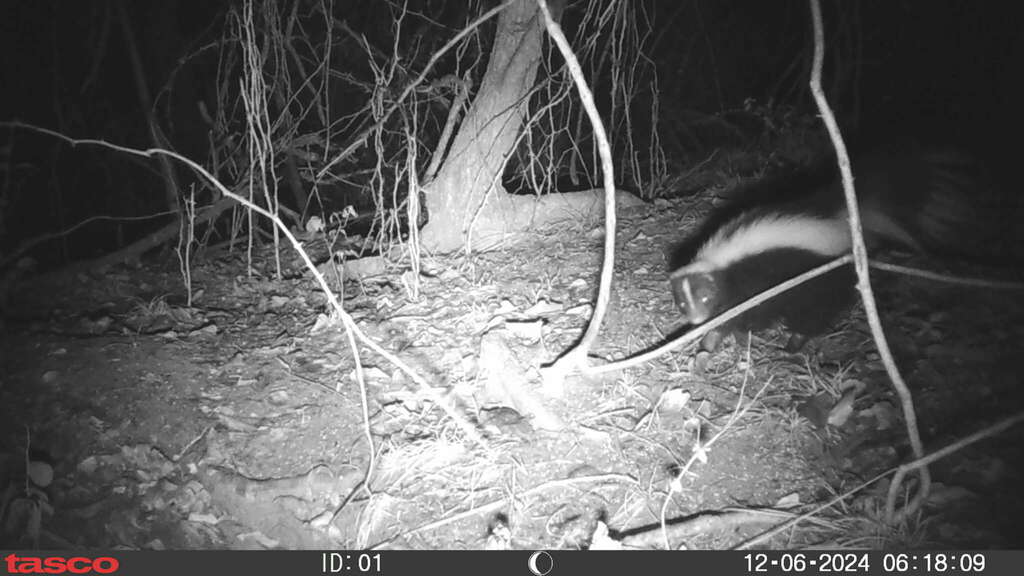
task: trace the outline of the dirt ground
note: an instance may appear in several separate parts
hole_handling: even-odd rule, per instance
[[[401,274],[385,272],[345,284],[345,306],[365,332],[414,368],[434,388],[426,392],[384,359],[364,349],[365,391],[356,380],[354,360],[341,324],[326,317],[325,300],[306,273],[275,281],[272,253],[264,248],[251,277],[240,254],[208,258],[193,265],[194,302],[189,306],[174,257],[77,277],[17,285],[4,319],[0,373],[0,486],[4,487],[2,547],[171,549],[184,548],[568,548],[629,546],[720,549],[735,546],[912,458],[899,408],[859,310],[794,356],[783,351],[787,336],[780,329],[755,336],[749,352],[731,344],[714,354],[703,376],[693,371],[692,350],[678,350],[640,367],[596,379],[570,378],[561,393],[541,387],[537,369],[577,341],[591,313],[601,253],[601,227],[579,225],[483,255],[426,259],[419,297],[413,299]],[[883,321],[914,396],[926,449],[931,453],[1024,408],[1024,295],[950,285],[876,272]],[[1022,548],[1024,426],[1017,425],[945,457],[932,467],[933,494],[925,510],[891,526],[883,523],[887,479],[879,480],[757,546]],[[622,213],[612,306],[594,355],[617,359],[651,348],[680,330],[666,281],[665,249],[701,218],[701,208],[663,203]],[[535,399],[564,429],[544,430],[521,415],[523,398]],[[474,443],[437,404],[439,396],[481,432],[484,442]]]

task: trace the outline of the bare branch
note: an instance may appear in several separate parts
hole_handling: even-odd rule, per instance
[[[881,325],[870,281],[867,252],[863,237],[857,198],[855,193],[849,157],[840,130],[821,86],[821,76],[824,53],[824,36],[820,0],[810,0],[814,31],[815,47],[810,86],[813,95],[837,154],[847,206],[853,246],[854,264],[858,279],[857,287],[861,295],[869,325],[881,359],[901,401],[907,432],[915,457],[919,459],[923,457],[924,450],[917,424],[917,419],[912,395],[897,367]],[[901,512],[900,517],[918,510],[927,498],[931,478],[926,466],[919,467],[920,486],[915,496]],[[899,482],[893,482],[890,486],[887,508],[887,519],[891,522],[895,520],[895,503],[900,487]]]

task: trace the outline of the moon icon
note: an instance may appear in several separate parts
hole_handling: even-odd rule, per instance
[[[536,551],[529,557],[528,566],[530,572],[536,576],[544,576],[552,570],[553,566],[553,560],[549,553],[545,551]]]

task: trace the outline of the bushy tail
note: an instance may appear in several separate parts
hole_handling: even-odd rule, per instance
[[[864,159],[860,167],[854,167],[866,238],[875,243],[894,243],[916,251],[938,255],[978,258],[990,250],[994,231],[992,216],[984,214],[979,200],[993,193],[990,179],[975,158],[961,151],[948,149],[916,150],[901,153],[885,150]]]
[[[916,232],[924,245],[932,250],[961,252],[972,240],[977,238],[984,220],[971,200],[985,194],[989,184],[980,164],[970,155],[955,151],[931,151],[923,154],[922,160],[926,165],[925,195],[916,216]]]

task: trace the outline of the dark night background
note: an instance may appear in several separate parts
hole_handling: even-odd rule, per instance
[[[947,1],[825,2],[827,30],[826,87],[851,141],[882,141],[899,132],[930,142],[950,143],[974,150],[996,173],[1013,171],[1023,122],[1021,100],[1022,27],[1016,2],[965,2]],[[718,147],[744,145],[701,135],[694,120],[738,111],[748,99],[773,109],[791,109],[811,117],[811,103],[806,87],[810,50],[808,5],[803,1],[717,1],[643,2],[652,31],[645,47],[657,72],[661,113],[659,129],[672,170],[685,171]],[[136,89],[116,2],[4,1],[2,8],[2,116],[54,129],[75,137],[101,138],[128,146],[147,147],[151,144]],[[25,239],[62,229],[93,215],[141,216],[165,209],[157,164],[94,148],[73,148],[30,132],[5,130],[3,142],[16,192],[9,194],[0,232],[0,249],[9,253]],[[219,44],[229,2],[123,2],[139,52],[158,123],[175,149],[201,161],[208,153],[208,127],[199,116],[198,103],[213,109]],[[144,235],[166,219],[136,223],[95,223],[63,241],[42,246],[32,255],[49,266],[68,259],[95,256]],[[460,3],[425,0],[411,3],[414,13],[405,28],[423,47],[436,49],[467,20]],[[377,47],[391,46],[390,11],[384,2],[337,2],[335,15]],[[340,81],[331,87],[330,105],[340,115],[360,110],[366,95]],[[365,64],[339,31],[335,66],[367,81]],[[579,19],[572,4],[562,22],[569,31]],[[334,141],[342,144],[351,133],[341,130]],[[451,68],[442,61],[437,75]]]

